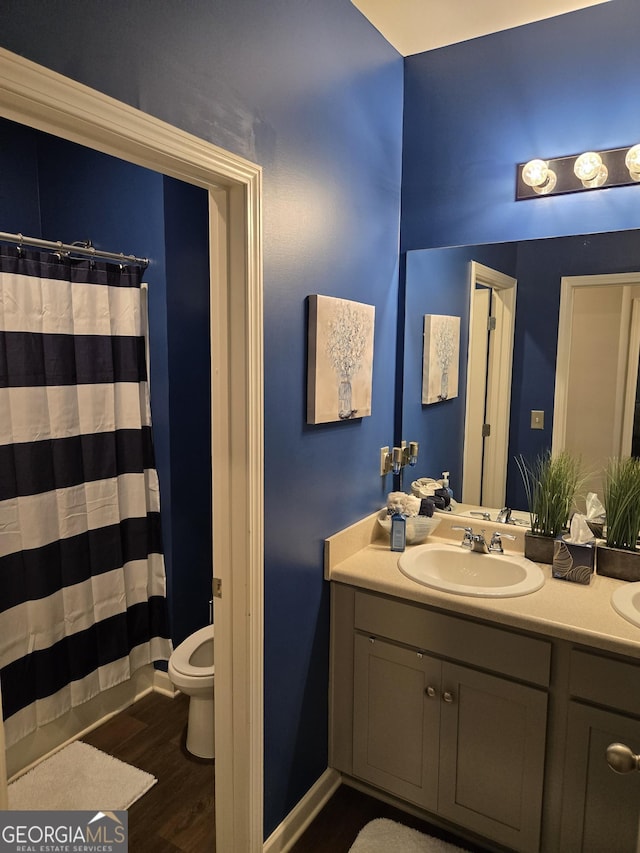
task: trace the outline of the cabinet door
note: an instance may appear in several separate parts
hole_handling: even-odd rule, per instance
[[[434,810],[437,803],[440,690],[441,662],[415,650],[395,645],[366,635],[356,634],[354,654],[354,703],[353,770],[355,775],[426,809]]]
[[[565,758],[564,793],[562,816],[561,849],[564,853],[595,853],[601,851],[611,851],[617,853],[636,853],[640,812],[640,773],[616,774],[606,762],[606,749],[613,742],[623,742],[636,753],[640,753],[640,722],[617,713],[598,709],[571,701],[570,705]]]
[[[440,780],[438,811],[444,816],[516,851],[539,851],[546,729],[547,694],[543,691],[446,662],[443,666],[443,696],[441,722]]]

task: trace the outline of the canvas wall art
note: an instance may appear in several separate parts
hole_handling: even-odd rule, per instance
[[[422,404],[430,404],[458,397],[459,346],[460,338],[460,317],[445,315],[424,315],[423,381],[422,388]]]
[[[375,307],[354,301],[313,294],[309,299],[307,423],[314,424],[354,419],[371,415],[373,352]]]

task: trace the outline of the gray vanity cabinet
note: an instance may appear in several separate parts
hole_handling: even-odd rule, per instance
[[[565,759],[561,843],[562,853],[589,853],[607,850],[617,853],[637,853],[640,818],[640,773],[618,774],[611,769],[606,760],[606,749],[613,742],[623,743],[636,753],[640,753],[640,683],[637,664],[625,660],[611,659],[575,649],[572,654],[570,682],[571,700],[569,704]]]
[[[467,827],[514,850],[539,851],[539,846],[543,785],[547,711],[547,693],[538,689],[466,667],[445,663],[443,667],[443,699],[441,719],[438,813],[454,823]]]
[[[354,691],[353,774],[430,811],[437,810],[438,792],[441,662],[415,649],[406,648],[363,634],[356,634],[354,642]]]
[[[331,763],[334,767],[515,851],[539,851],[550,658],[549,643],[505,630],[444,614],[416,604],[332,583]]]

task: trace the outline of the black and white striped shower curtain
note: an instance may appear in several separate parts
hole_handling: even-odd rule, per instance
[[[160,520],[159,486],[153,451],[145,352],[146,318],[138,267],[59,258],[47,252],[24,251],[0,246],[0,679],[7,746],[131,675],[138,667],[170,656]]]

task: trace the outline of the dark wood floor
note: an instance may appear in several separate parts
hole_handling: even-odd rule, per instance
[[[189,698],[179,694],[174,700],[153,692],[82,739],[88,743],[155,776],[159,781],[129,809],[129,850],[133,853],[213,853],[215,849],[214,787],[214,762],[196,758],[186,751],[185,740]],[[371,820],[384,817],[453,843],[473,853],[485,853],[485,848],[473,845],[423,821],[343,784],[293,847],[289,853],[348,853],[359,831]]]
[[[128,810],[129,850],[133,853],[209,853],[215,849],[214,787],[214,761],[195,758],[186,751],[185,740],[189,698],[180,694],[174,699],[151,693],[83,738],[88,743],[155,776],[159,781]]]
[[[471,853],[485,853],[486,848],[474,845],[348,786],[342,785],[318,816],[292,848],[290,853],[347,853],[361,829],[369,822],[377,818],[386,818],[403,824],[461,847]],[[389,853],[401,853],[401,851],[389,851]]]

